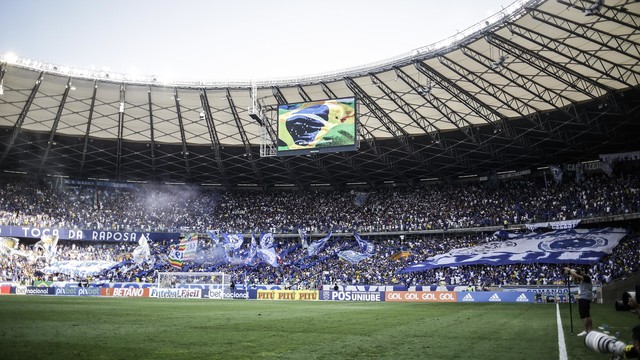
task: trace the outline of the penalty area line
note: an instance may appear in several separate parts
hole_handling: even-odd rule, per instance
[[[561,317],[560,314],[559,305],[557,302],[556,304],[557,321],[558,335],[558,339],[559,359],[562,360],[568,360],[564,334]]]

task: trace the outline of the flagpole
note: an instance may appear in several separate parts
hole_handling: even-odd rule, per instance
[[[568,273],[567,283],[568,293],[569,308],[570,314],[570,323],[571,333],[573,336],[574,332],[573,322],[572,311],[572,305],[570,288],[570,284],[571,276],[569,271]]]

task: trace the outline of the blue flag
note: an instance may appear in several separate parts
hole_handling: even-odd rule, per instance
[[[260,236],[260,247],[264,249],[265,248],[269,248],[273,247],[274,238],[272,233],[270,232],[266,232],[268,233],[262,233]]]
[[[269,247],[271,248],[262,248],[257,250],[258,257],[273,267],[277,267],[278,265],[278,257],[273,247]]]
[[[231,234],[223,233],[224,243],[228,246],[224,246],[228,249],[230,249],[234,251],[239,250],[242,245],[244,241],[243,234],[241,233]]]
[[[257,243],[254,235],[252,234],[250,246],[249,250],[244,260],[245,264],[249,264],[253,262],[257,255]]]
[[[554,165],[549,165],[549,168],[554,179],[556,183],[557,184],[558,184],[562,183],[563,177],[563,172],[560,166]]]
[[[213,244],[217,244],[221,242],[220,241],[217,230],[208,230],[207,233],[211,239]]]
[[[375,245],[369,241],[362,239],[358,233],[354,231],[354,236],[360,248],[362,253],[371,254],[375,253]]]
[[[308,236],[305,230],[299,228],[298,231],[301,243],[303,248],[306,249],[308,248]]]
[[[307,250],[308,252],[308,256],[312,256],[316,255],[325,248],[326,245],[328,241],[331,237],[332,236],[332,232],[330,231],[328,235],[325,237],[321,239],[315,241],[310,244]]]

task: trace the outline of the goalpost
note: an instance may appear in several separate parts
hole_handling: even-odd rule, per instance
[[[166,289],[177,288],[187,288],[191,285],[205,285],[210,289],[222,289],[225,293],[230,291],[231,278],[230,275],[222,272],[159,272],[158,275],[157,287]]]

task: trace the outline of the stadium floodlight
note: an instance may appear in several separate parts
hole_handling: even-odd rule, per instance
[[[0,59],[1,60],[9,64],[13,64],[17,63],[19,59],[18,56],[13,53],[5,53]]]

